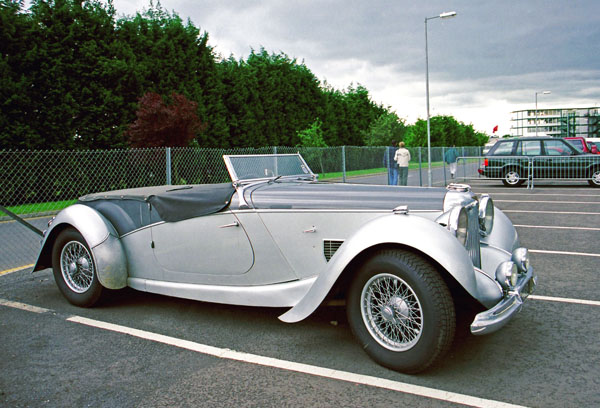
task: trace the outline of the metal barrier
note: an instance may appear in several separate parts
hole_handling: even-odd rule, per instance
[[[479,177],[501,180],[507,186],[519,186],[527,182],[527,189],[533,189],[536,183],[540,181],[585,181],[595,187],[600,187],[600,155],[554,156],[497,156],[459,157],[458,162],[462,161],[465,168],[468,161],[476,161],[480,163]],[[465,180],[474,176],[471,172],[470,176],[464,176]]]

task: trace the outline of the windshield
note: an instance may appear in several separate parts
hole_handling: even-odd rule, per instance
[[[288,177],[308,179],[316,179],[316,175],[312,172],[300,154],[277,154],[273,155],[227,155],[223,156],[230,175],[233,182],[277,178]]]
[[[582,140],[576,139],[565,139],[565,140],[578,150],[580,153],[584,153],[584,149]]]

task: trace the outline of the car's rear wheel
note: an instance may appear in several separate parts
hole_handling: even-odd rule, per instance
[[[505,186],[513,187],[522,185],[525,181],[522,177],[520,170],[517,168],[512,168],[505,170],[502,181]]]
[[[424,259],[414,254],[398,250],[385,250],[377,253],[364,264],[356,276],[349,289],[347,303],[348,319],[353,332],[369,356],[382,365],[392,369],[408,373],[414,373],[424,370],[432,365],[444,355],[451,345],[455,332],[456,322],[454,306],[449,290],[438,272]]]
[[[596,187],[600,187],[600,169],[598,168],[592,170],[590,176],[590,180],[588,180],[588,182],[591,186]]]
[[[97,277],[95,262],[91,251],[84,239],[78,231],[72,228],[68,228],[61,232],[54,243],[52,254],[52,261],[54,278],[58,287],[61,292],[69,302],[75,305],[83,307],[91,307],[99,300],[104,290]]]

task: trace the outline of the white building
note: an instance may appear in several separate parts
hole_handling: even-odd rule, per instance
[[[587,138],[596,137],[600,137],[600,107],[592,107],[588,108],[579,108],[545,109],[530,109],[511,112],[512,115],[511,136],[551,136],[555,137],[582,136]]]

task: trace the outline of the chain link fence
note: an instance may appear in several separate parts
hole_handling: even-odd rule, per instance
[[[229,149],[165,148],[85,151],[0,151],[0,206],[18,215],[40,230],[46,229],[48,220],[62,209],[76,202],[78,198],[89,193],[147,186],[171,184],[175,185],[220,183],[230,181],[222,156],[240,154],[281,154],[300,153],[314,172],[322,175],[334,173],[334,181],[345,181],[355,171],[367,170],[376,175],[367,182],[386,184],[387,178],[384,157],[387,147],[367,147],[343,146],[322,148],[298,147],[273,147]],[[32,267],[40,247],[40,237],[14,220],[0,209],[0,273]],[[427,149],[411,148],[412,164],[420,170],[410,178],[410,185],[427,185]],[[443,166],[444,148],[431,148],[431,160],[438,169]],[[480,156],[481,147],[468,148],[458,148],[459,156]],[[434,185],[446,184],[447,171],[434,172]],[[476,174],[476,169],[469,169],[469,175]]]

